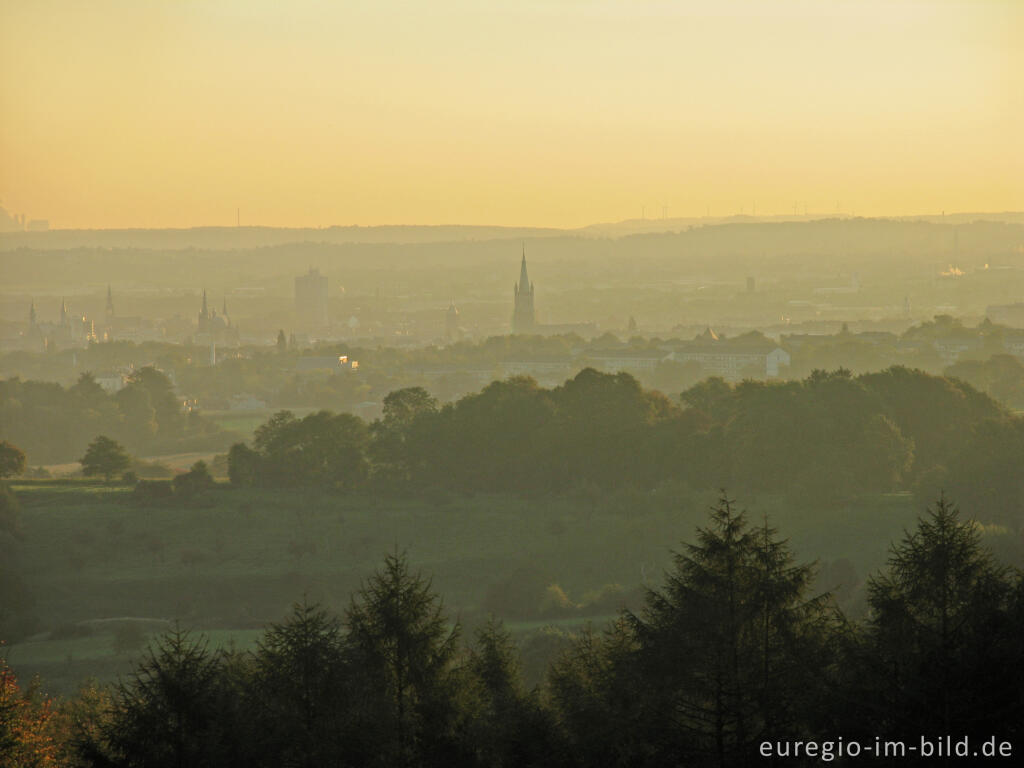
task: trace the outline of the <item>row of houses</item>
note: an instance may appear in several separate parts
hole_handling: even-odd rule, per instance
[[[732,382],[747,378],[772,378],[780,375],[780,370],[791,363],[789,354],[777,344],[762,336],[724,340],[720,339],[710,331],[691,341],[673,341],[647,349],[625,347],[605,349],[580,349],[567,354],[515,356],[502,360],[493,365],[460,366],[449,364],[425,364],[412,367],[410,373],[429,380],[450,376],[460,376],[485,384],[494,379],[522,375],[532,377],[545,386],[560,384],[583,368],[590,367],[609,373],[625,372],[641,378],[656,371],[660,365],[691,364],[698,366],[702,376],[719,376]]]

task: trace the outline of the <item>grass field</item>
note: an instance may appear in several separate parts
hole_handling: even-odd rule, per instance
[[[114,651],[118,623],[146,620],[146,636],[175,621],[208,634],[214,646],[252,647],[265,623],[280,620],[294,602],[307,597],[340,612],[388,552],[407,552],[413,568],[431,577],[450,612],[470,628],[483,619],[488,593],[501,582],[558,583],[576,604],[606,584],[659,586],[672,554],[704,521],[714,493],[619,493],[585,504],[574,498],[448,497],[376,500],[367,496],[238,489],[220,486],[195,502],[141,508],[132,502],[130,490],[95,483],[34,481],[14,485],[22,506],[23,539],[10,546],[11,563],[34,597],[35,635],[7,647],[6,654],[19,676],[41,675],[49,690],[67,690],[88,675],[109,679],[129,669],[133,653]],[[913,523],[915,512],[908,497],[894,494],[841,510],[796,512],[775,498],[740,500],[755,521],[765,513],[803,559],[850,559],[860,579],[884,563],[888,544]],[[506,616],[509,628],[521,638],[553,624],[569,631],[586,621],[605,622],[613,612],[605,605],[544,615],[539,592],[535,616]]]

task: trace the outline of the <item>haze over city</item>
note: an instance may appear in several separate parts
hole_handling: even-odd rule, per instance
[[[0,768],[324,768],[741,768],[900,761],[911,767],[1021,756],[1024,734],[1024,3],[1013,0],[293,0],[0,0]]]

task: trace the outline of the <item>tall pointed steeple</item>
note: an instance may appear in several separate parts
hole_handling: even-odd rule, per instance
[[[60,323],[61,327],[66,327],[69,323],[69,313],[67,305],[65,300],[62,296],[62,300],[60,314]]]
[[[29,323],[31,327],[35,327],[37,323],[37,313],[33,299],[30,304],[29,319]]]
[[[198,315],[197,326],[198,333],[206,333],[210,331],[211,315],[209,311],[206,291],[204,288],[202,298],[202,306]]]
[[[525,255],[525,244],[523,244],[520,278],[519,281],[519,287],[520,291],[526,289],[530,286]]]
[[[108,283],[108,289],[107,293],[105,313],[108,320],[114,317],[114,305],[113,303],[111,286]]]
[[[512,333],[530,332],[535,326],[534,299],[534,287],[529,280],[525,256],[525,243],[523,249],[519,282],[514,287],[514,310],[512,320]]]

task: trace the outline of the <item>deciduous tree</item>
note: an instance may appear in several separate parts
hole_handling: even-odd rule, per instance
[[[89,444],[85,454],[80,460],[85,476],[91,476],[102,475],[107,483],[112,477],[126,470],[131,464],[131,457],[120,444],[108,437],[100,435]]]

